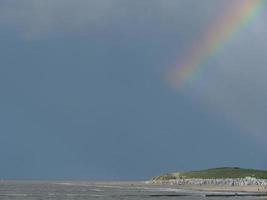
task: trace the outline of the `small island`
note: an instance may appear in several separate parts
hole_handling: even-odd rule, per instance
[[[196,171],[182,172],[166,173],[154,177],[150,180],[145,183],[153,185],[169,186],[177,188],[186,189],[191,189],[203,191],[224,191],[247,192],[267,192],[267,171],[263,170],[247,169],[236,167],[222,167],[216,168]]]

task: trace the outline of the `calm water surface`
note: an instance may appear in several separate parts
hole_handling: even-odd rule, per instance
[[[64,200],[116,200],[143,200],[141,199],[150,200],[171,200],[175,199],[180,200],[194,200],[203,199],[215,200],[226,199],[230,200],[235,199],[262,199],[267,200],[266,198],[260,197],[204,197],[203,193],[174,189],[149,187],[135,182],[103,182],[81,181],[11,181],[0,181],[0,200]]]

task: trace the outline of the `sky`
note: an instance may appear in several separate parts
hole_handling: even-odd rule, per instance
[[[224,10],[232,4],[234,0],[201,0],[150,0],[19,0],[1,0],[0,5],[0,139],[0,178],[7,179],[126,179],[147,179],[164,172],[193,170],[224,166],[236,166],[248,168],[267,169],[267,102],[267,67],[267,43],[266,8],[230,40],[226,43],[219,55],[210,59],[195,80],[178,88],[171,86],[165,76],[169,69],[182,59],[186,50],[192,47],[197,38],[210,27],[215,18],[225,14]]]

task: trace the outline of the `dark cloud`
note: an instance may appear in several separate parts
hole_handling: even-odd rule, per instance
[[[264,120],[267,114],[265,108],[267,95],[265,91],[266,81],[265,75],[266,57],[266,29],[264,15],[258,18],[227,45],[219,57],[211,59],[204,71],[190,87],[185,87],[183,91],[176,91],[169,87],[163,77],[164,72],[180,58],[184,55],[185,49],[191,48],[199,36],[211,23],[232,1],[196,0],[87,0],[5,0],[0,2],[0,51],[1,55],[0,66],[0,122],[0,154],[2,161],[0,168],[0,176],[4,178],[107,178],[128,179],[133,178],[144,179],[166,171],[185,170],[229,165],[233,166],[265,168],[266,145],[258,145],[259,140],[266,141]]]
[[[69,0],[49,0],[45,1],[39,0],[33,0],[9,1],[5,0],[0,2],[0,23],[2,28],[8,28],[15,31],[24,37],[28,38],[35,37],[44,37],[51,36],[58,34],[89,32],[100,27],[106,29],[110,27],[123,26],[127,23],[146,26],[152,21],[156,21],[161,26],[176,26],[176,30],[182,25],[188,26],[189,25],[193,27],[199,24],[203,24],[215,14],[219,5],[213,1],[205,0],[198,6],[194,0],[184,1],[170,1],[156,0],[152,1],[108,0],[92,0],[88,1],[80,0],[75,1]],[[140,29],[141,27],[135,27]]]

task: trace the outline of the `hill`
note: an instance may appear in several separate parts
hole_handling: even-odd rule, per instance
[[[267,179],[267,171],[265,170],[245,169],[237,167],[222,167],[220,168],[215,168],[203,170],[195,171],[183,172],[167,173],[154,177],[153,176],[153,180],[166,180],[182,178],[193,178],[208,179],[212,179],[219,178],[217,179],[230,178],[239,178],[252,177],[260,179]]]

